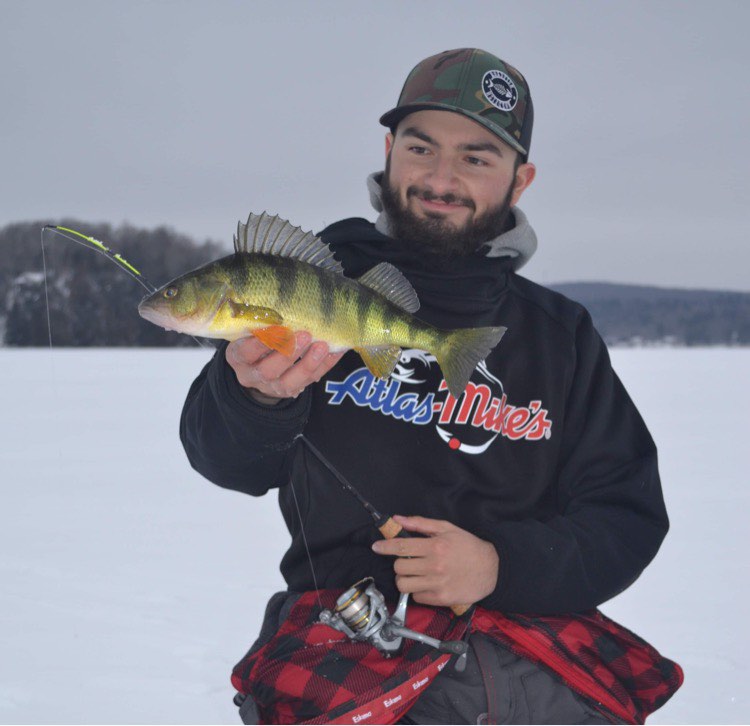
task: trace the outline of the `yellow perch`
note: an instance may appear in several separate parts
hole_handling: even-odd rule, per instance
[[[331,249],[318,238],[284,220],[265,214],[250,215],[246,223],[238,223],[234,253],[176,278],[143,300],[139,306],[140,316],[165,328],[196,336],[232,340],[253,335],[269,347],[291,357],[295,351],[294,331],[307,330],[315,340],[325,341],[333,352],[354,348],[374,375],[384,379],[392,373],[404,347],[424,350],[435,355],[450,392],[457,397],[462,393],[476,365],[488,355],[504,334],[506,327],[491,327],[444,330],[429,325],[412,315],[419,309],[419,300],[409,281],[388,262],[376,265],[357,280],[345,277],[340,263],[334,259]]]

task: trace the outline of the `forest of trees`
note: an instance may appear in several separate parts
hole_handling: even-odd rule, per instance
[[[53,346],[159,346],[196,345],[190,337],[164,331],[140,318],[136,307],[147,291],[104,256],[49,231],[44,233],[44,261],[40,241],[42,227],[50,221],[15,223],[0,229],[0,341],[7,346],[49,346],[51,336]],[[608,345],[750,345],[750,293],[675,289],[601,283],[568,283],[551,286],[586,306]],[[229,241],[222,244],[209,241],[199,243],[168,228],[143,229],[125,225],[92,224],[75,220],[58,220],[53,223],[79,230],[103,242],[139,269],[157,287],[180,274],[231,252]]]
[[[48,346],[51,333],[53,346],[163,346],[196,345],[190,337],[164,331],[139,317],[136,306],[147,293],[143,287],[104,256],[49,231],[44,232],[44,261],[42,255],[41,230],[45,222],[12,224],[0,229],[0,326],[4,346]],[[54,223],[82,232],[99,240],[133,264],[153,285],[160,286],[180,274],[230,252],[231,246],[208,241],[198,244],[188,237],[164,227],[148,230],[125,225],[114,227],[107,224],[90,224],[76,220],[62,220]],[[47,297],[49,301],[49,327],[47,313]],[[46,292],[44,269],[46,260]]]
[[[559,284],[551,286],[567,296],[580,302],[588,309],[597,328],[609,346],[636,345],[667,345],[690,346],[721,345],[750,345],[750,293],[723,291],[676,289],[631,285],[623,285],[591,282]]]

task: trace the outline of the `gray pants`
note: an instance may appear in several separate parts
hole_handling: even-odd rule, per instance
[[[608,720],[569,688],[530,661],[517,656],[482,634],[472,634],[465,671],[459,672],[451,664],[441,672],[400,723],[429,724],[608,724]],[[481,665],[477,654],[481,653]]]
[[[399,723],[408,724],[606,724],[610,722],[584,700],[552,676],[531,662],[517,656],[482,634],[473,634],[470,639],[470,647],[465,668],[461,673],[450,662]],[[293,593],[276,593],[267,606],[260,636],[251,650],[256,651],[272,638],[300,595]],[[247,697],[240,706],[240,717],[244,724],[258,724],[258,713],[252,698]]]

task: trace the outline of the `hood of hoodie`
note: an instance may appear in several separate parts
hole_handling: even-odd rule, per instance
[[[511,266],[514,271],[518,270],[530,260],[537,248],[537,237],[525,214],[515,205],[511,210],[515,223],[511,229],[486,242],[480,250],[487,257],[502,257],[511,258]],[[370,174],[366,180],[372,206],[379,214],[374,226],[381,234],[391,237],[391,227],[389,218],[383,207],[381,182],[383,171]]]
[[[319,234],[322,240],[333,249],[336,259],[341,262],[346,276],[356,280],[380,262],[387,262],[393,265],[404,275],[414,288],[420,301],[420,308],[415,314],[419,319],[441,328],[476,327],[483,325],[505,324],[494,319],[498,305],[509,289],[510,276],[513,275],[510,257],[489,258],[478,255],[457,258],[449,269],[440,271],[425,269],[423,262],[411,247],[378,231],[373,223],[363,218],[348,218],[331,224]]]

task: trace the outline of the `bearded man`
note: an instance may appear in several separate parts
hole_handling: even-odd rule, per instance
[[[574,665],[556,662],[549,653],[531,657],[519,640],[511,642],[505,613],[544,615],[587,613],[630,586],[654,557],[668,529],[653,440],[611,366],[606,348],[583,307],[517,274],[537,249],[537,238],[517,203],[536,177],[529,156],[534,111],[527,82],[515,68],[479,48],[443,52],[419,63],[408,76],[396,107],[385,114],[385,172],[373,174],[367,182],[378,220],[344,219],[319,235],[335,252],[348,276],[357,278],[383,260],[394,264],[414,287],[422,304],[417,316],[440,329],[507,325],[505,338],[476,369],[461,399],[452,398],[432,357],[416,349],[405,351],[391,379],[376,380],[354,352],[332,354],[304,330],[296,334],[297,352],[293,359],[270,350],[252,336],[222,346],[191,387],[181,420],[181,437],[191,464],[215,484],[257,496],[276,488],[292,542],[280,565],[289,590],[272,598],[260,637],[234,682],[250,698],[240,698],[245,723],[282,718],[280,674],[260,684],[258,652],[273,660],[284,648],[292,661],[312,636],[297,634],[289,651],[290,615],[301,594],[320,589],[341,592],[368,575],[390,604],[408,592],[414,603],[431,608],[477,604],[473,624],[464,631],[469,653],[413,684],[419,699],[393,689],[380,701],[400,706],[391,712],[364,709],[342,716],[342,697],[331,695],[331,711],[305,710],[317,695],[303,683],[293,714],[299,720],[435,723],[606,723],[631,717],[569,675]],[[342,475],[414,537],[383,539],[358,501],[342,492],[329,466],[331,460]],[[357,690],[336,665],[346,659],[338,652],[298,678],[338,684],[356,704]]]

